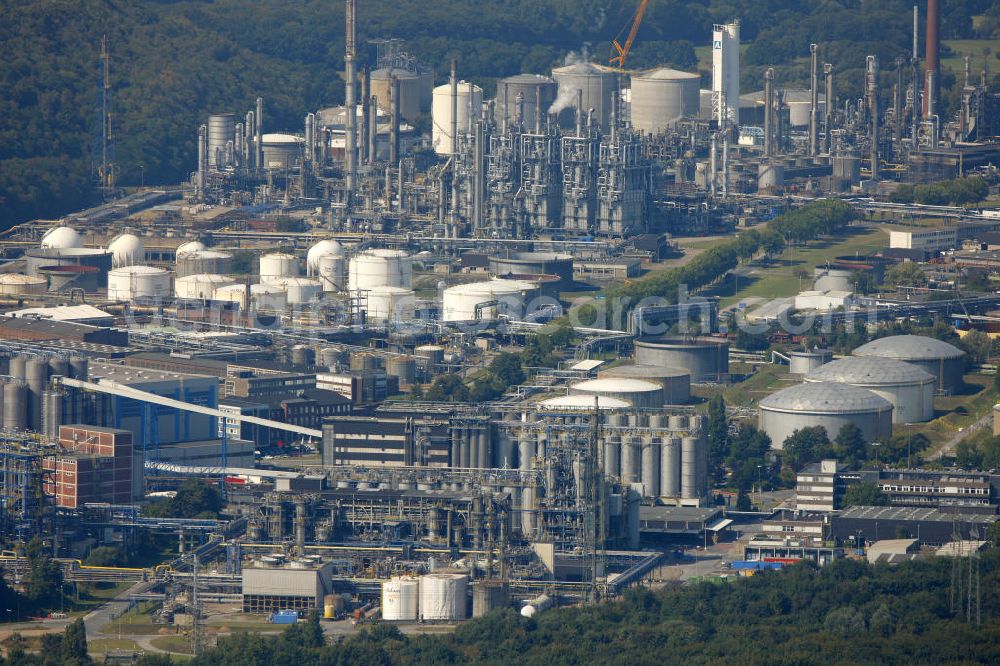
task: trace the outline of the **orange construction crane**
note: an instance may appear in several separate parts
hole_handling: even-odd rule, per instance
[[[623,46],[616,37],[612,42],[613,49],[610,64],[614,65],[617,64],[620,70],[624,68],[625,61],[630,51],[640,25],[649,2],[649,0],[641,0],[641,1],[633,17],[630,30]]]

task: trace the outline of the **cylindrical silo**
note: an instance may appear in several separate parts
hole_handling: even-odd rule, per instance
[[[661,452],[661,480],[660,495],[667,497],[679,497],[681,490],[681,458],[682,440],[678,437],[670,437],[663,440]]]
[[[831,361],[833,356],[832,351],[824,349],[810,349],[812,350],[794,351],[789,352],[789,374],[805,375],[814,370]]]
[[[30,427],[37,432],[41,432],[42,422],[42,408],[43,394],[47,388],[49,367],[47,360],[42,358],[30,358],[26,364],[25,375],[28,388],[28,414]]]
[[[310,347],[306,345],[294,345],[291,349],[291,361],[294,366],[312,367],[315,363],[315,351]]]
[[[605,442],[605,474],[613,478],[619,477],[621,473],[620,457],[621,453],[621,445],[620,436],[612,434],[608,436]]]
[[[70,376],[76,379],[85,380],[89,380],[89,359],[84,356],[74,356],[70,358]]]
[[[49,438],[56,438],[62,421],[62,406],[63,396],[62,392],[55,390],[48,390],[43,392],[42,407],[42,431],[45,436]]]
[[[349,265],[348,287],[350,291],[366,290],[382,286],[400,287],[407,289],[412,288],[412,259],[405,251],[389,249],[373,249],[358,254],[351,258]]]
[[[694,437],[683,437],[681,440],[681,497],[687,499],[700,497],[701,493],[698,484],[698,439]]]
[[[26,376],[25,373],[27,357],[22,355],[15,355],[10,358],[9,369],[8,373],[12,378],[24,380]]]
[[[641,477],[644,488],[644,494],[648,497],[654,497],[660,495],[660,464],[661,446],[659,442],[647,437],[643,439],[642,443],[641,462]]]
[[[186,275],[175,280],[174,285],[174,293],[177,298],[188,299],[209,300],[213,299],[216,290],[226,286],[237,284],[237,282],[223,275],[217,274],[199,274]]]
[[[232,112],[209,115],[208,124],[208,164],[210,169],[217,170],[229,165],[225,163],[227,143],[233,140],[235,133],[235,116]]]
[[[412,385],[416,380],[416,360],[411,356],[400,356],[389,356],[386,365],[387,375],[398,377],[400,385]]]
[[[25,381],[15,380],[5,384],[3,395],[3,429],[11,431],[28,429],[28,390]]]
[[[299,277],[282,277],[269,282],[269,283],[282,289],[286,292],[288,305],[295,305],[305,304],[319,299],[323,293],[323,289],[320,282],[311,278]]]
[[[419,592],[420,585],[418,577],[398,576],[382,582],[382,618],[387,621],[414,621],[418,620]]]
[[[364,294],[365,311],[369,322],[381,322],[407,320],[412,320],[415,315],[415,307],[416,303],[415,292],[411,289],[389,286],[378,286],[368,289]]]
[[[575,123],[574,112],[562,113],[575,107],[578,99],[578,90],[583,92],[583,109],[594,109],[594,120],[603,130],[608,131],[610,127],[610,118],[618,86],[617,73],[608,69],[603,69],[591,63],[578,63],[552,69],[552,75],[558,86],[557,99],[550,109],[550,113],[560,113],[560,123],[567,127]]]
[[[684,368],[690,370],[692,382],[715,382],[724,381],[728,375],[728,361],[729,343],[726,339],[707,337],[663,337],[659,338],[639,338],[634,343],[636,364]]]
[[[324,292],[341,292],[346,286],[346,261],[343,255],[326,254],[319,257],[316,261],[316,268],[315,273],[321,284]]]
[[[508,589],[505,583],[499,581],[481,580],[472,584],[472,618],[481,617],[495,610],[506,607],[508,603]]]
[[[629,437],[623,437],[621,449],[621,474],[622,482],[627,484],[640,482],[639,467],[641,460],[640,442],[637,438]]]
[[[404,120],[412,121],[431,110],[431,101],[433,85],[433,72],[422,69],[414,70],[399,68],[380,68],[372,71],[370,75],[370,94],[377,98],[379,107],[383,112],[389,113],[390,88],[392,77],[398,81],[399,113]]]
[[[69,360],[67,357],[60,355],[50,357],[49,362],[49,376],[58,376],[69,377]]]
[[[432,114],[432,147],[438,155],[451,155],[454,151],[453,137],[451,135],[452,127],[452,93],[450,84],[444,84],[433,89]],[[458,92],[457,113],[457,126],[459,134],[468,133],[471,112],[473,119],[478,119],[482,106],[482,89],[478,86],[465,81],[459,81],[457,88]]]
[[[170,297],[170,273],[162,268],[149,266],[136,265],[114,269],[108,273],[108,300],[133,301],[141,299],[164,299]]]
[[[232,272],[232,254],[225,252],[205,249],[187,252],[177,255],[175,270],[175,274],[177,278],[198,274],[228,274]]]
[[[294,255],[286,253],[277,252],[266,254],[260,257],[259,264],[259,274],[261,282],[272,282],[278,279],[288,277],[295,277],[299,275],[299,265],[298,258]]]
[[[541,102],[542,119],[546,117],[557,96],[557,84],[554,79],[547,76],[536,74],[520,74],[502,79],[498,82],[496,100],[498,121],[505,115],[509,123],[513,123],[517,116],[518,110],[518,95],[521,95],[522,119],[527,129],[533,130],[539,101]]]
[[[631,121],[633,129],[642,134],[659,134],[674,128],[678,120],[685,118],[697,118],[699,113],[700,75],[667,68],[662,68],[633,76],[631,80]]]

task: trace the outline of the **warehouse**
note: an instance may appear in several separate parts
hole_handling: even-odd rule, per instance
[[[904,532],[919,540],[922,545],[941,545],[952,541],[955,533],[962,539],[978,538],[973,531],[982,537],[990,526],[998,520],[1000,516],[964,513],[947,512],[927,508],[855,506],[834,515],[831,524],[833,537],[841,542],[859,537],[868,542],[895,538]]]
[[[320,564],[312,560],[295,560],[288,562],[281,556],[264,556],[242,569],[242,604],[244,613],[270,613],[282,610],[308,611],[322,606],[324,596],[333,592],[332,579],[333,563]]]

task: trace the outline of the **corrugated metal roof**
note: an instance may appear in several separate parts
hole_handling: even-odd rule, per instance
[[[963,351],[948,343],[929,337],[913,335],[901,335],[878,339],[861,346],[854,350],[853,356],[875,356],[905,360],[933,360],[959,358],[965,355]]]
[[[761,400],[759,405],[763,409],[825,414],[836,413],[880,412],[893,410],[892,404],[884,398],[866,389],[844,384],[829,382],[799,384],[779,391]]]
[[[874,356],[872,357],[848,357],[825,364],[807,374],[804,380],[812,382],[836,382],[849,384],[874,386],[908,384],[926,384],[935,382],[934,376],[917,366],[893,359]]]

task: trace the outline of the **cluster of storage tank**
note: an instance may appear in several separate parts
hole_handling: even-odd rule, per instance
[[[391,249],[379,248],[360,252],[351,258],[348,267],[348,289],[352,294],[356,294],[360,302],[364,303],[367,319],[374,322],[381,322],[392,320],[412,319],[415,314],[416,298],[412,286],[412,257],[404,251]]]
[[[0,384],[0,402],[3,406],[2,421],[5,431],[31,430],[55,437],[67,411],[74,412],[82,411],[81,407],[66,396],[63,392],[52,387],[50,378],[58,376],[87,380],[89,376],[89,362],[86,357],[78,356],[69,357],[56,355],[49,356],[33,355],[16,355],[9,358],[7,375]],[[78,421],[83,414],[73,413],[67,416]],[[74,392],[74,397],[78,398],[79,394]]]
[[[903,335],[878,339],[855,349],[852,357],[830,361],[831,355],[823,349],[791,353],[792,373],[803,374],[804,383],[777,392],[760,401],[760,426],[771,438],[773,448],[782,449],[785,440],[797,430],[807,427],[823,426],[833,439],[844,425],[853,424],[860,429],[866,441],[877,441],[891,436],[893,423],[912,423],[934,419],[933,397],[937,393],[949,394],[961,389],[965,364],[965,352],[945,342],[924,336]]]
[[[452,621],[463,620],[468,617],[468,573],[451,571],[429,573],[422,576],[399,576],[388,579],[382,583],[382,619],[388,621]]]

